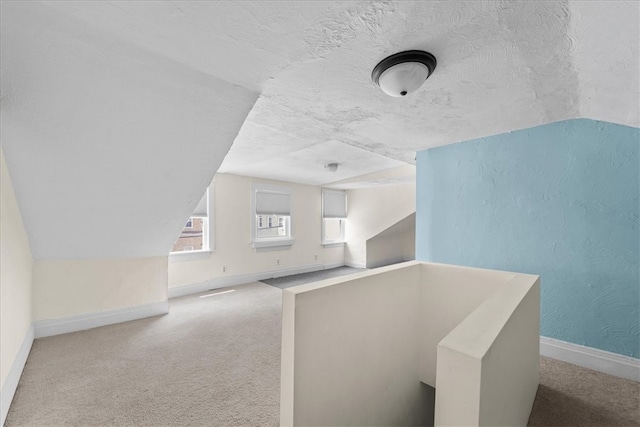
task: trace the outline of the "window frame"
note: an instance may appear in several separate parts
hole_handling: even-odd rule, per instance
[[[343,190],[327,189],[323,188],[321,192],[321,235],[322,245],[326,247],[337,246],[343,246],[346,242],[346,228],[347,216],[341,217],[324,217],[325,193],[332,193],[336,194],[339,193],[343,195],[345,199],[345,214],[348,208],[347,192]],[[342,219],[341,228],[341,238],[339,239],[329,240],[325,239],[326,231],[326,219]]]
[[[207,199],[207,217],[190,217],[187,222],[192,221],[193,218],[198,218],[202,219],[202,227],[203,249],[187,251],[169,252],[169,262],[179,262],[196,260],[209,258],[214,250],[214,230],[213,223],[214,201],[214,188],[215,178],[205,192]],[[185,224],[184,228],[188,228]]]
[[[295,241],[293,234],[293,193],[291,188],[287,186],[281,186],[257,182],[253,182],[251,186],[251,207],[250,213],[251,233],[250,235],[251,239],[250,243],[254,249],[258,250],[263,249],[270,249],[274,250],[281,249],[289,249]],[[289,217],[286,222],[287,236],[262,237],[258,237],[257,229],[258,227],[258,214],[256,208],[256,197],[259,192],[285,194],[289,196],[290,204],[289,215],[284,215],[272,214],[282,217]],[[268,214],[262,214],[263,216]]]

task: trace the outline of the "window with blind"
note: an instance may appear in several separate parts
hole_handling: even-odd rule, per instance
[[[345,191],[324,189],[322,191],[322,241],[324,245],[339,244],[345,242],[345,231],[347,212],[347,199]]]
[[[209,202],[209,190],[207,189],[202,197],[199,201],[194,211],[187,221],[180,235],[174,245],[171,251],[172,254],[199,251],[209,251],[209,214],[208,210]]]
[[[281,187],[264,184],[254,183],[252,187],[252,209],[254,217],[252,224],[252,244],[254,248],[285,246],[290,246],[293,242],[291,235],[291,190],[287,187]]]

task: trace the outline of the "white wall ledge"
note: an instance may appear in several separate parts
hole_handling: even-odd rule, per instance
[[[422,425],[428,421],[419,383],[435,386],[435,425],[526,425],[538,385],[539,347],[539,276],[500,271],[411,261],[283,289],[281,376],[281,425]]]
[[[253,248],[257,250],[265,248],[278,248],[287,249],[295,243],[295,239],[291,238],[284,239],[279,239],[257,240],[251,242]]]
[[[338,241],[336,242],[324,242],[322,243],[323,247],[327,248],[338,247],[344,246],[346,242],[344,241]]]

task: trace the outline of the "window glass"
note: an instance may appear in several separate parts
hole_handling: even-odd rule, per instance
[[[291,209],[292,197],[292,192],[290,187],[273,185],[259,182],[254,182],[251,187],[252,195],[251,207],[253,218],[251,226],[251,239],[253,248],[257,249],[266,248],[273,248],[281,246],[290,246],[294,243],[291,235],[292,219]]]
[[[289,216],[271,215],[256,215],[257,220],[256,239],[264,239],[284,237],[289,237]]]
[[[171,251],[172,252],[196,251],[206,249],[204,246],[204,234],[207,228],[207,218],[195,218],[191,217],[188,221],[174,245]]]
[[[193,251],[209,251],[209,189],[207,189],[201,198],[191,216],[186,222],[184,227],[181,232],[170,253],[181,253]]]
[[[324,244],[344,243],[345,239],[345,229],[347,213],[347,196],[346,192],[341,190],[322,189],[322,215],[323,219],[322,226],[322,240]]]
[[[324,229],[323,242],[339,242],[344,241],[344,227],[345,219],[341,218],[324,218]]]

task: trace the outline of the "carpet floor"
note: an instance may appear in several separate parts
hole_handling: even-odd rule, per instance
[[[254,283],[171,300],[171,312],[167,315],[52,337],[35,340],[5,424],[10,426],[277,426],[279,422],[279,401],[281,318],[281,289],[260,283]],[[541,382],[529,422],[530,426],[640,426],[640,384],[599,373],[550,359],[541,358]]]
[[[549,358],[540,357],[540,383],[529,420],[528,426],[595,426],[601,427],[620,426],[640,426],[640,383],[619,378]]]
[[[232,292],[201,298],[230,288],[171,300],[170,314],[63,335],[35,340],[6,421],[6,426],[188,426],[279,426],[281,319],[282,290],[258,283],[234,287]]]

